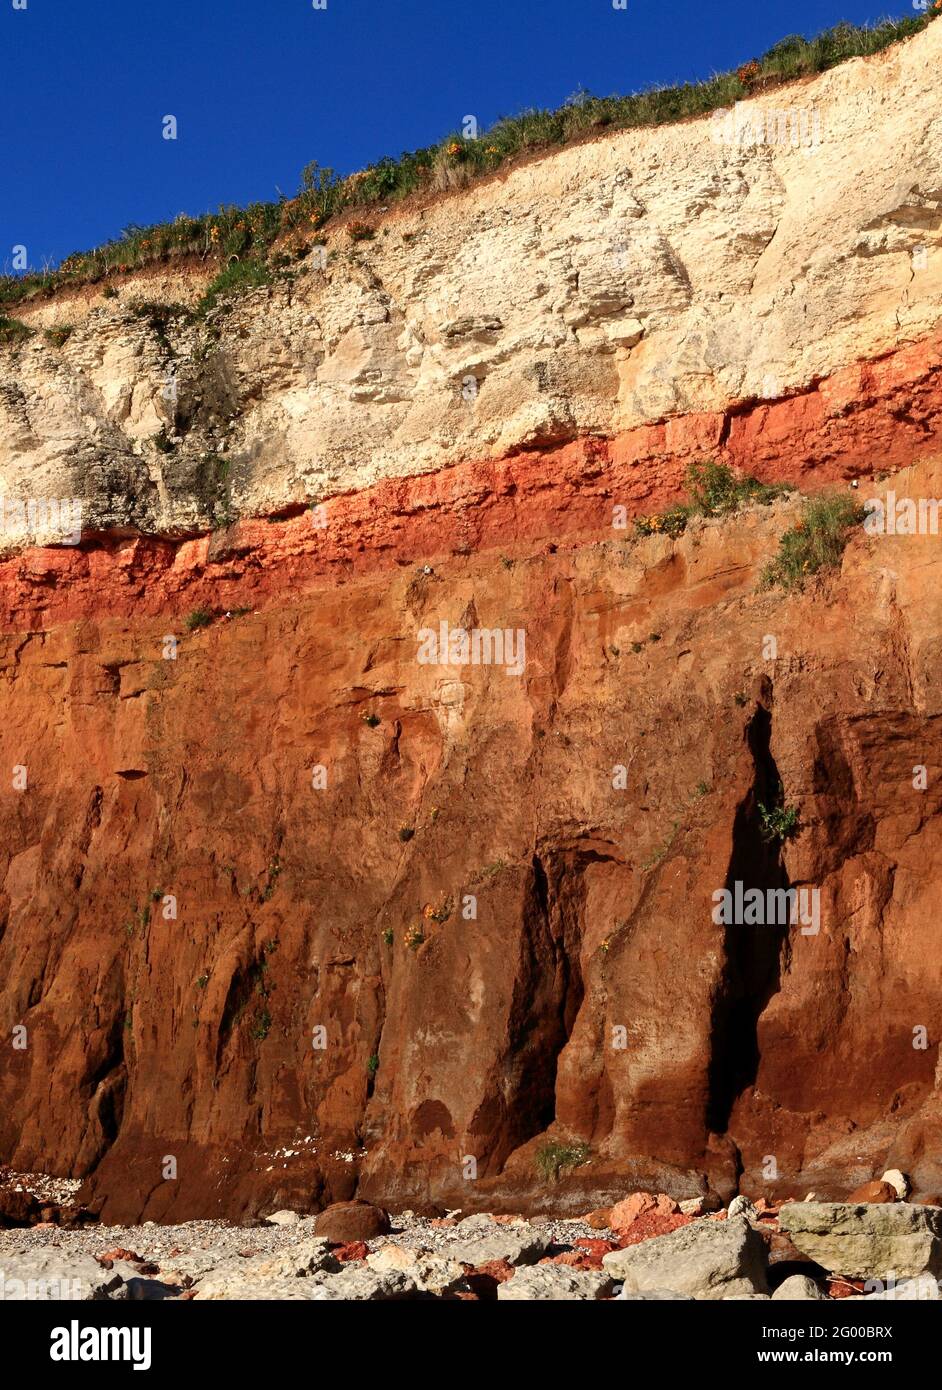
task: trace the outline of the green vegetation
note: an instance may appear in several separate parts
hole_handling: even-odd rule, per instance
[[[638,518],[635,524],[637,533],[643,536],[665,534],[675,538],[683,533],[691,517],[716,518],[731,514],[744,506],[755,503],[766,505],[790,491],[789,485],[767,485],[752,477],[738,475],[727,465],[710,460],[689,465],[684,479],[690,501],[675,506],[660,515]],[[657,640],[658,634],[651,634],[651,640]]]
[[[776,804],[767,807],[763,802],[758,803],[760,822],[760,833],[765,843],[784,842],[795,837],[800,829],[799,811],[797,807],[786,807],[782,801],[782,790],[780,786],[777,791]]]
[[[185,625],[188,631],[193,632],[211,625],[214,620],[214,615],[212,611],[201,608],[196,608],[189,613],[185,620]]]
[[[394,943],[394,932],[392,928],[386,928],[383,932],[383,941],[387,947],[391,947]]]
[[[214,257],[227,266],[232,256],[261,263],[280,236],[313,234],[340,212],[386,206],[415,192],[438,191],[464,186],[531,152],[557,148],[602,132],[656,126],[728,108],[751,93],[832,68],[848,58],[874,54],[924,28],[939,12],[859,27],[844,22],[809,41],[799,36],[786,37],[758,60],[703,82],[648,90],[628,96],[599,97],[580,91],[555,111],[531,109],[503,119],[473,140],[456,133],[429,147],[382,159],[368,168],[345,178],[313,162],[303,170],[299,195],[274,202],[256,202],[243,209],[231,206],[195,218],[182,213],[175,220],[147,228],[129,226],[118,238],[95,250],[71,254],[56,270],[0,278],[0,302],[10,304],[72,284],[98,283],[108,275],[132,272],[143,265],[183,256]],[[245,280],[225,286],[243,288]]]
[[[379,1058],[377,1054],[373,1054],[368,1058],[366,1069],[370,1079],[374,1079],[379,1067]]]
[[[265,262],[257,258],[244,260],[234,260],[229,264],[210,282],[196,307],[196,315],[203,315],[216,308],[220,301],[240,291],[271,283],[272,277],[271,271]]]
[[[425,936],[421,924],[414,924],[407,929],[404,938],[405,943],[408,948],[415,951],[425,942]]]
[[[266,885],[259,895],[259,902],[262,903],[269,901],[273,894],[277,885],[277,881],[282,871],[282,866],[277,855],[270,863],[268,870]]]
[[[536,1150],[535,1163],[538,1174],[546,1181],[557,1181],[562,1171],[584,1165],[589,1159],[591,1151],[588,1145],[583,1142],[563,1142],[548,1139]]]
[[[270,1013],[267,1008],[263,1008],[255,1014],[251,1030],[251,1037],[257,1041],[262,1041],[267,1038],[272,1024],[272,1018]]]
[[[68,324],[58,326],[44,330],[44,336],[46,340],[56,347],[62,347],[73,332],[74,325]]]
[[[0,315],[0,344],[14,344],[32,336],[32,331],[29,327],[18,320]]]
[[[800,589],[807,578],[821,571],[839,567],[843,553],[853,528],[864,521],[864,509],[845,493],[809,499],[805,504],[801,517],[794,527],[781,537],[778,555],[765,566],[760,577],[760,589],[780,587],[787,591]]]

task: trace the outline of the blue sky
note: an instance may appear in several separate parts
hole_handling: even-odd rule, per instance
[[[3,138],[0,178],[0,269],[8,269],[13,245],[26,244],[31,264],[55,263],[69,253],[101,243],[132,223],[143,224],[296,191],[302,166],[313,158],[346,174],[380,157],[438,140],[472,113],[482,125],[530,106],[557,106],[580,87],[601,95],[634,91],[651,84],[700,79],[756,56],[788,33],[812,34],[843,19],[861,22],[916,12],[903,0],[881,7],[859,0],[628,0],[627,10],[614,10],[612,0],[326,0],[326,9],[314,10],[312,0],[24,0],[0,0],[0,120]],[[178,120],[178,140],[162,139],[162,119],[170,113]]]

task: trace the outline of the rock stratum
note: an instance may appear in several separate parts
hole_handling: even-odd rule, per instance
[[[0,770],[0,1163],[87,1180],[81,1197],[113,1222],[175,1221],[366,1197],[390,1207],[584,1211],[644,1186],[673,1195],[842,1196],[890,1166],[910,1173],[917,1196],[942,1189],[936,886],[942,857],[941,537],[855,533],[838,572],[790,596],[756,590],[759,572],[798,513],[793,499],[645,539],[612,525],[676,502],[689,464],[710,457],[769,482],[942,497],[942,23],[906,43],[750,101],[750,112],[815,111],[818,143],[725,144],[715,119],[597,138],[450,196],[377,215],[373,239],[353,244],[340,226],[290,272],[206,315],[189,315],[212,270],[170,266],[17,310],[32,329],[72,327],[59,347],[41,333],[0,352],[0,481],[5,499],[80,498],[83,541],[72,547],[6,528],[0,570]],[[735,884],[820,891],[820,929],[716,926],[712,894]],[[418,661],[421,631],[441,626],[525,634],[523,667]],[[802,815],[796,839],[768,844],[760,813],[779,787]],[[544,1157],[554,1142],[586,1159],[551,1181]]]

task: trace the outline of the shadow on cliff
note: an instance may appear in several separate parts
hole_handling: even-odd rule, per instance
[[[736,1099],[755,1082],[759,1067],[758,1022],[770,999],[780,989],[782,952],[788,933],[788,924],[726,925],[723,941],[725,959],[723,981],[714,1001],[711,1020],[712,1049],[708,1073],[707,1123],[712,1133],[725,1134]],[[735,896],[737,882],[741,883],[743,895],[751,889],[786,889],[790,886],[782,861],[780,845],[763,839],[759,804],[773,805],[780,790],[780,777],[770,750],[772,722],[769,707],[760,703],[746,731],[754,769],[753,784],[736,811],[733,832],[733,846],[724,887]]]

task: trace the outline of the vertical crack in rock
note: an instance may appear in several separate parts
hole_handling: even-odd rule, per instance
[[[713,1004],[711,1023],[711,1057],[708,1072],[708,1126],[713,1133],[725,1134],[735,1100],[755,1081],[759,1068],[758,1022],[770,999],[780,989],[782,953],[788,935],[788,923],[766,924],[760,925],[729,924],[724,930],[725,963],[722,982]],[[788,889],[789,884],[778,843],[767,843],[762,837],[759,804],[772,805],[781,783],[771,749],[771,685],[766,683],[762,699],[746,731],[754,769],[753,783],[737,809],[733,829],[733,846],[724,887],[735,897],[737,881],[744,896],[751,889]]]

